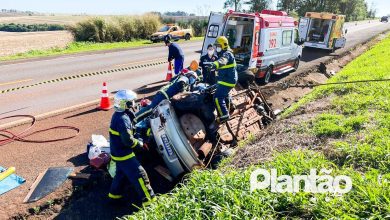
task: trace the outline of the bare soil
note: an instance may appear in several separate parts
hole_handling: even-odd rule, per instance
[[[97,111],[94,106],[39,121],[34,130],[46,128],[58,125],[79,125],[81,130],[78,138],[60,142],[41,144],[34,144],[15,142],[2,146],[0,157],[1,165],[6,167],[11,166],[17,167],[16,173],[27,180],[25,184],[5,194],[0,197],[0,219],[112,219],[132,212],[127,203],[120,206],[110,206],[105,199],[111,181],[104,172],[91,169],[88,165],[86,153],[86,145],[90,140],[91,134],[104,134],[107,138],[107,130],[112,111]],[[310,135],[305,135],[294,129],[294,125],[298,125],[304,121],[314,117],[318,111],[328,108],[328,99],[322,99],[298,109],[291,117],[281,120],[277,120],[259,135],[256,142],[248,146],[238,149],[232,161],[232,166],[243,167],[271,159],[273,150],[281,151],[285,149],[315,147],[321,145],[322,141]],[[289,88],[284,85],[324,82],[328,78],[314,68],[298,74],[292,74],[282,77],[274,77],[274,83],[263,87],[264,93],[274,109],[284,109],[312,90],[308,88]],[[22,201],[38,174],[50,166],[70,166],[75,167],[76,171],[91,174],[89,180],[67,180],[60,189],[37,202],[23,205]],[[359,46],[354,50],[332,60],[327,63],[327,72],[333,71],[337,72],[350,61],[379,41],[382,35],[366,44]],[[158,193],[166,193],[173,186],[149,169],[152,186]],[[145,95],[151,93],[154,87],[144,87],[145,92],[137,91]],[[52,138],[53,134],[47,133],[35,138]],[[24,127],[17,127],[13,129],[21,131]],[[131,194],[131,188],[127,191]]]
[[[7,56],[25,52],[32,50],[42,50],[49,49],[54,47],[63,48],[74,40],[72,34],[67,31],[56,31],[34,32],[20,32],[16,33],[10,32],[0,32],[0,56]]]

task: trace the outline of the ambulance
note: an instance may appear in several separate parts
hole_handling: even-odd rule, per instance
[[[344,35],[343,27],[345,22],[345,16],[329,13],[321,12],[323,13],[315,12],[307,12],[305,16],[300,19],[299,26],[299,32],[300,40],[304,42],[304,46],[329,50],[333,52],[337,49],[344,47],[346,43],[346,39]],[[347,32],[345,29],[345,33]]]
[[[207,54],[207,46],[214,43],[217,36],[226,36],[229,42],[230,48],[232,49],[236,59],[239,81],[241,76],[245,73],[251,72],[256,78],[264,83],[268,83],[273,73],[278,75],[297,70],[302,53],[302,46],[300,45],[297,27],[298,23],[284,11],[264,10],[263,11],[254,13],[245,13],[230,11],[225,14],[212,12],[209,18],[208,27],[203,44],[202,55]]]

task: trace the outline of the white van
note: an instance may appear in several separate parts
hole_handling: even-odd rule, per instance
[[[261,79],[264,83],[268,83],[272,74],[280,75],[297,69],[299,65],[299,61],[302,55],[302,48],[298,43],[299,38],[297,26],[298,22],[291,17],[287,16],[286,12],[280,11],[264,10],[260,13],[243,13],[230,11],[226,14],[218,13],[211,13],[209,19],[207,32],[204,41],[202,51],[202,55],[207,54],[207,46],[214,43],[218,36],[226,36],[235,56],[238,67],[239,79],[241,72],[252,72],[257,79]]]

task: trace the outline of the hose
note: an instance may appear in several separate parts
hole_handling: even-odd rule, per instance
[[[30,115],[12,115],[14,116],[9,116],[1,118],[0,117],[0,121],[3,120],[11,118],[28,118],[32,120],[30,126],[28,127],[24,130],[16,134],[10,131],[5,129],[1,129],[0,132],[0,136],[4,137],[4,139],[0,139],[0,146],[16,141],[20,142],[33,143],[45,143],[56,142],[71,139],[75,137],[79,134],[80,130],[81,129],[71,126],[56,126],[44,129],[38,130],[30,133],[26,133],[35,125],[36,121],[36,119],[34,116]],[[75,134],[67,137],[53,139],[43,140],[38,140],[24,139],[27,137],[41,133],[43,133],[52,130],[72,130],[76,132]]]

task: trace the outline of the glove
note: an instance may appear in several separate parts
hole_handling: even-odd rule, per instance
[[[206,64],[207,71],[209,72],[213,71],[217,69],[216,64],[212,63],[208,64]]]

